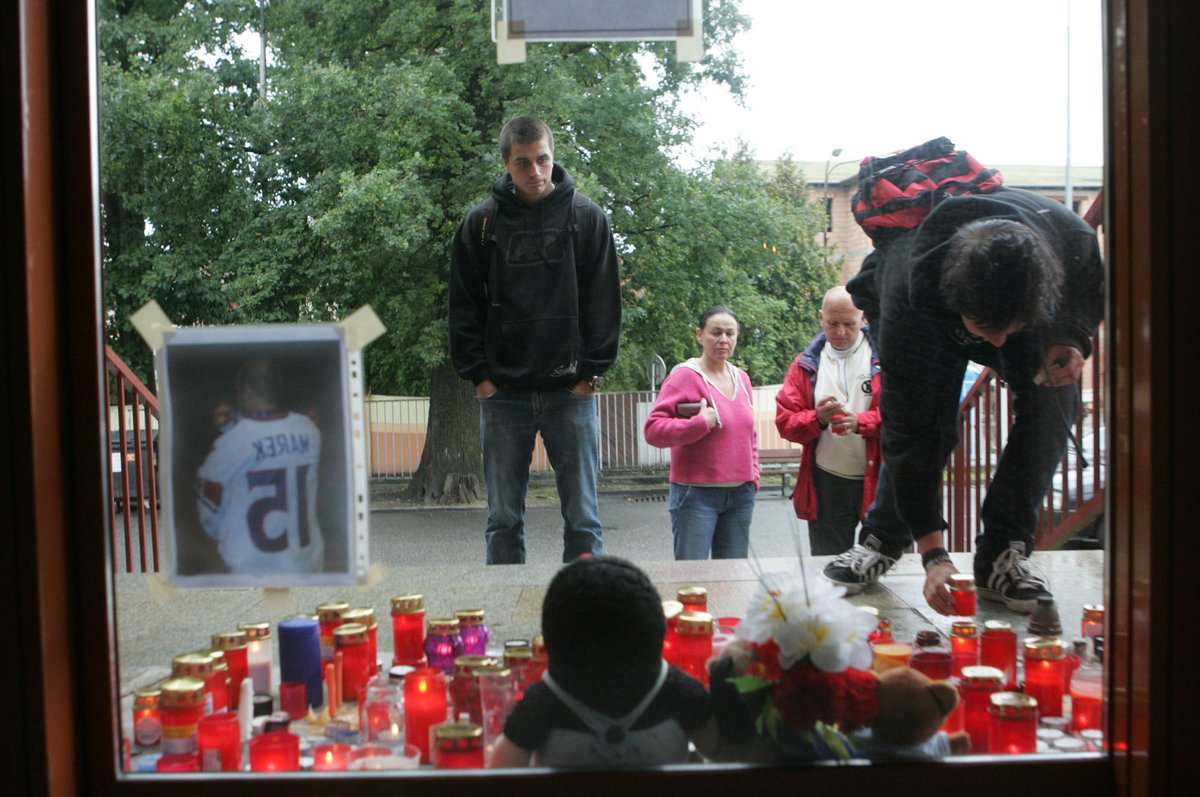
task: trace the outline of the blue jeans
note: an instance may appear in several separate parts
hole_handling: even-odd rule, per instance
[[[710,487],[672,483],[669,487],[669,510],[674,538],[674,552],[676,560],[708,559],[710,551],[713,559],[746,558],[748,554],[749,532],[757,491],[752,481],[736,487]]]
[[[580,396],[565,388],[547,392],[501,388],[494,396],[479,400],[485,484],[488,498],[488,520],[486,532],[486,564],[519,564],[525,562],[524,514],[528,490],[531,461],[537,433],[541,434],[554,473],[564,522],[563,563],[585,554],[602,555],[603,541],[597,503],[597,487],[599,464],[599,423],[595,396]]]

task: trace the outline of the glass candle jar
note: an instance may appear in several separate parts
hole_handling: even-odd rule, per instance
[[[1044,716],[1063,716],[1062,710],[1064,689],[1064,651],[1061,639],[1050,637],[1029,637],[1024,642],[1024,692],[1037,700],[1039,712]]]
[[[459,631],[459,620],[455,618],[437,618],[428,620],[428,628],[424,644],[428,666],[440,669],[448,675],[453,673],[455,659],[463,654],[463,641]]]
[[[446,674],[440,668],[432,667],[415,668],[404,680],[404,710],[406,742],[420,748],[422,764],[430,761],[430,729],[435,725],[446,722],[449,706]]]
[[[886,643],[881,642],[871,646],[873,655],[872,670],[877,674],[896,667],[909,666],[913,652],[913,648],[910,644],[896,642]]]
[[[330,601],[317,606],[316,610],[319,627],[321,658],[323,662],[332,660],[334,653],[333,629],[342,623],[342,613],[350,608],[348,603],[344,601]]]
[[[531,683],[530,678],[532,667],[533,654],[532,645],[527,643],[522,646],[509,646],[506,642],[503,663],[511,671],[516,699],[520,699]]]
[[[424,650],[425,628],[425,611],[423,597],[420,593],[392,597],[391,602],[391,610],[394,652],[393,665],[422,666],[427,662]]]
[[[433,744],[432,761],[435,769],[469,769],[484,768],[483,730],[480,725],[468,722],[447,722],[435,726]]]
[[[490,639],[490,631],[485,621],[485,613],[483,609],[460,609],[455,612],[455,617],[459,622],[459,633],[463,644],[462,655],[486,655],[488,643]]]
[[[1102,729],[1104,720],[1103,701],[1104,682],[1103,669],[1098,662],[1088,661],[1074,672],[1069,685],[1069,692],[1071,699],[1071,730],[1076,733],[1086,730]]]
[[[226,708],[227,698],[223,676],[218,677],[213,658],[209,653],[193,652],[175,656],[172,661],[172,678],[191,677],[199,679],[204,683],[205,699],[205,713],[210,713]]]
[[[952,672],[953,676],[960,676],[964,667],[974,666],[980,664],[978,625],[973,621],[955,621],[952,625],[950,642],[953,661]]]
[[[699,681],[707,688],[709,684],[709,677],[706,662],[712,655],[712,644],[714,629],[713,616],[706,612],[694,611],[684,611],[678,616],[677,631],[677,666],[684,672]]]
[[[368,633],[367,628],[360,623],[344,623],[334,628],[335,663],[339,653],[342,657],[340,692],[341,702],[358,701],[359,690],[365,685],[370,675]]]
[[[160,710],[162,729],[161,751],[164,755],[179,754],[197,754],[197,725],[200,718],[205,712],[205,685],[201,679],[190,677],[170,678],[161,685]]]
[[[479,685],[475,675],[477,668],[484,666],[494,666],[500,664],[498,659],[481,655],[464,655],[455,658],[453,675],[450,685],[451,716],[457,719],[465,716],[471,723],[482,724],[482,709]]]
[[[160,744],[162,731],[160,709],[161,689],[157,686],[135,690],[132,710],[133,730],[134,741],[141,747],[152,747]]]
[[[291,719],[296,720],[304,719],[308,712],[307,685],[301,681],[281,681],[279,688],[279,702],[280,710],[287,713]]]
[[[197,742],[202,771],[240,771],[242,767],[242,742],[239,717],[235,712],[223,711],[215,714],[206,715],[200,718],[197,725]]]
[[[871,615],[876,621],[876,626],[868,636],[867,641],[868,645],[872,646],[876,644],[886,644],[894,642],[889,619],[882,616],[877,608],[872,606],[860,606],[859,609]]]
[[[229,706],[233,709],[237,709],[242,681],[248,676],[247,644],[248,640],[246,633],[239,630],[213,634],[211,638],[212,648],[224,651],[229,674]]]
[[[307,615],[294,615],[278,622],[280,679],[284,682],[299,682],[305,684],[305,697],[307,706],[312,707],[320,706],[324,704],[322,664],[319,634],[319,623],[315,617]]]
[[[253,684],[255,694],[271,694],[273,690],[272,664],[273,660],[273,641],[270,624],[266,622],[255,622],[253,623],[239,624],[238,628],[247,633],[247,650],[248,672]]]
[[[974,617],[977,611],[976,596],[976,587],[973,575],[958,573],[950,574],[948,587],[954,603],[954,615],[964,617]]]
[[[979,665],[964,667],[959,680],[959,687],[961,702],[963,709],[963,728],[969,735],[971,742],[971,753],[985,754],[989,748],[989,716],[990,696],[1004,689],[1004,673],[995,667]]]
[[[313,749],[313,761],[312,770],[317,771],[342,771],[347,769],[350,759],[352,748],[350,744],[337,742],[316,745]]]
[[[249,740],[248,749],[251,770],[255,772],[279,772],[300,770],[300,741],[299,736],[289,731],[275,731],[254,736]]]
[[[1105,606],[1097,604],[1090,604],[1083,606],[1081,625],[1082,636],[1089,641],[1092,637],[1104,635]]]
[[[677,626],[678,616],[683,612],[683,605],[680,601],[669,600],[662,602],[665,624],[665,632],[663,642],[663,658],[668,664],[677,665],[677,651],[678,641]]]
[[[997,668],[1004,674],[1004,689],[1011,691],[1016,689],[1017,636],[1007,621],[990,620],[985,622],[983,632],[980,637],[980,664]]]
[[[342,612],[343,623],[357,623],[363,625],[367,631],[367,655],[368,671],[371,676],[378,671],[378,651],[377,647],[378,625],[373,607],[355,607]]]
[[[213,660],[214,673],[213,678],[214,712],[229,710],[231,701],[230,690],[230,674],[224,651],[217,649],[212,649],[207,651],[199,651],[211,656]]]
[[[375,681],[367,683],[363,699],[360,703],[360,727],[364,738],[370,742],[398,739],[403,729],[402,696],[402,687],[386,682]]]
[[[676,599],[682,606],[682,611],[689,612],[708,612],[707,603],[707,592],[706,588],[698,586],[689,586],[678,589]]]
[[[988,752],[994,754],[1012,754],[1035,753],[1037,749],[1038,706],[1036,699],[1027,694],[1016,692],[996,692],[989,697],[989,731]]]
[[[509,667],[501,665],[484,665],[476,668],[475,677],[478,683],[482,711],[481,720],[483,732],[484,761],[489,760],[499,737],[503,733],[504,724],[518,699],[513,671]]]
[[[953,659],[950,648],[944,641],[938,631],[924,630],[917,633],[909,666],[925,674],[936,681],[951,678],[953,669]]]

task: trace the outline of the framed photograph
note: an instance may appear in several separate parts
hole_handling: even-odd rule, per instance
[[[366,455],[362,425],[361,351],[348,352],[344,330],[335,324],[173,328],[167,332],[155,358],[161,409],[160,480],[169,575],[178,586],[250,586],[269,587],[343,585],[363,582],[368,567],[366,513],[355,513],[355,506],[366,506]]]

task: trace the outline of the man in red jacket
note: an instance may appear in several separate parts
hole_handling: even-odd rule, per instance
[[[864,317],[843,285],[827,291],[818,317],[823,330],[794,361],[776,398],[776,426],[783,438],[804,445],[793,501],[797,517],[807,521],[812,555],[838,555],[855,543],[855,529],[873,500],[880,463],[879,362],[864,327]]]

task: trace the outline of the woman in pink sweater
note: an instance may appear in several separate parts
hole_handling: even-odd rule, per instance
[[[714,306],[703,314],[695,334],[703,353],[676,366],[664,382],[643,430],[648,444],[671,449],[669,506],[676,559],[732,558],[747,557],[749,532],[759,480],[759,466],[750,377],[729,361],[737,345],[739,324],[736,316],[728,307]]]

